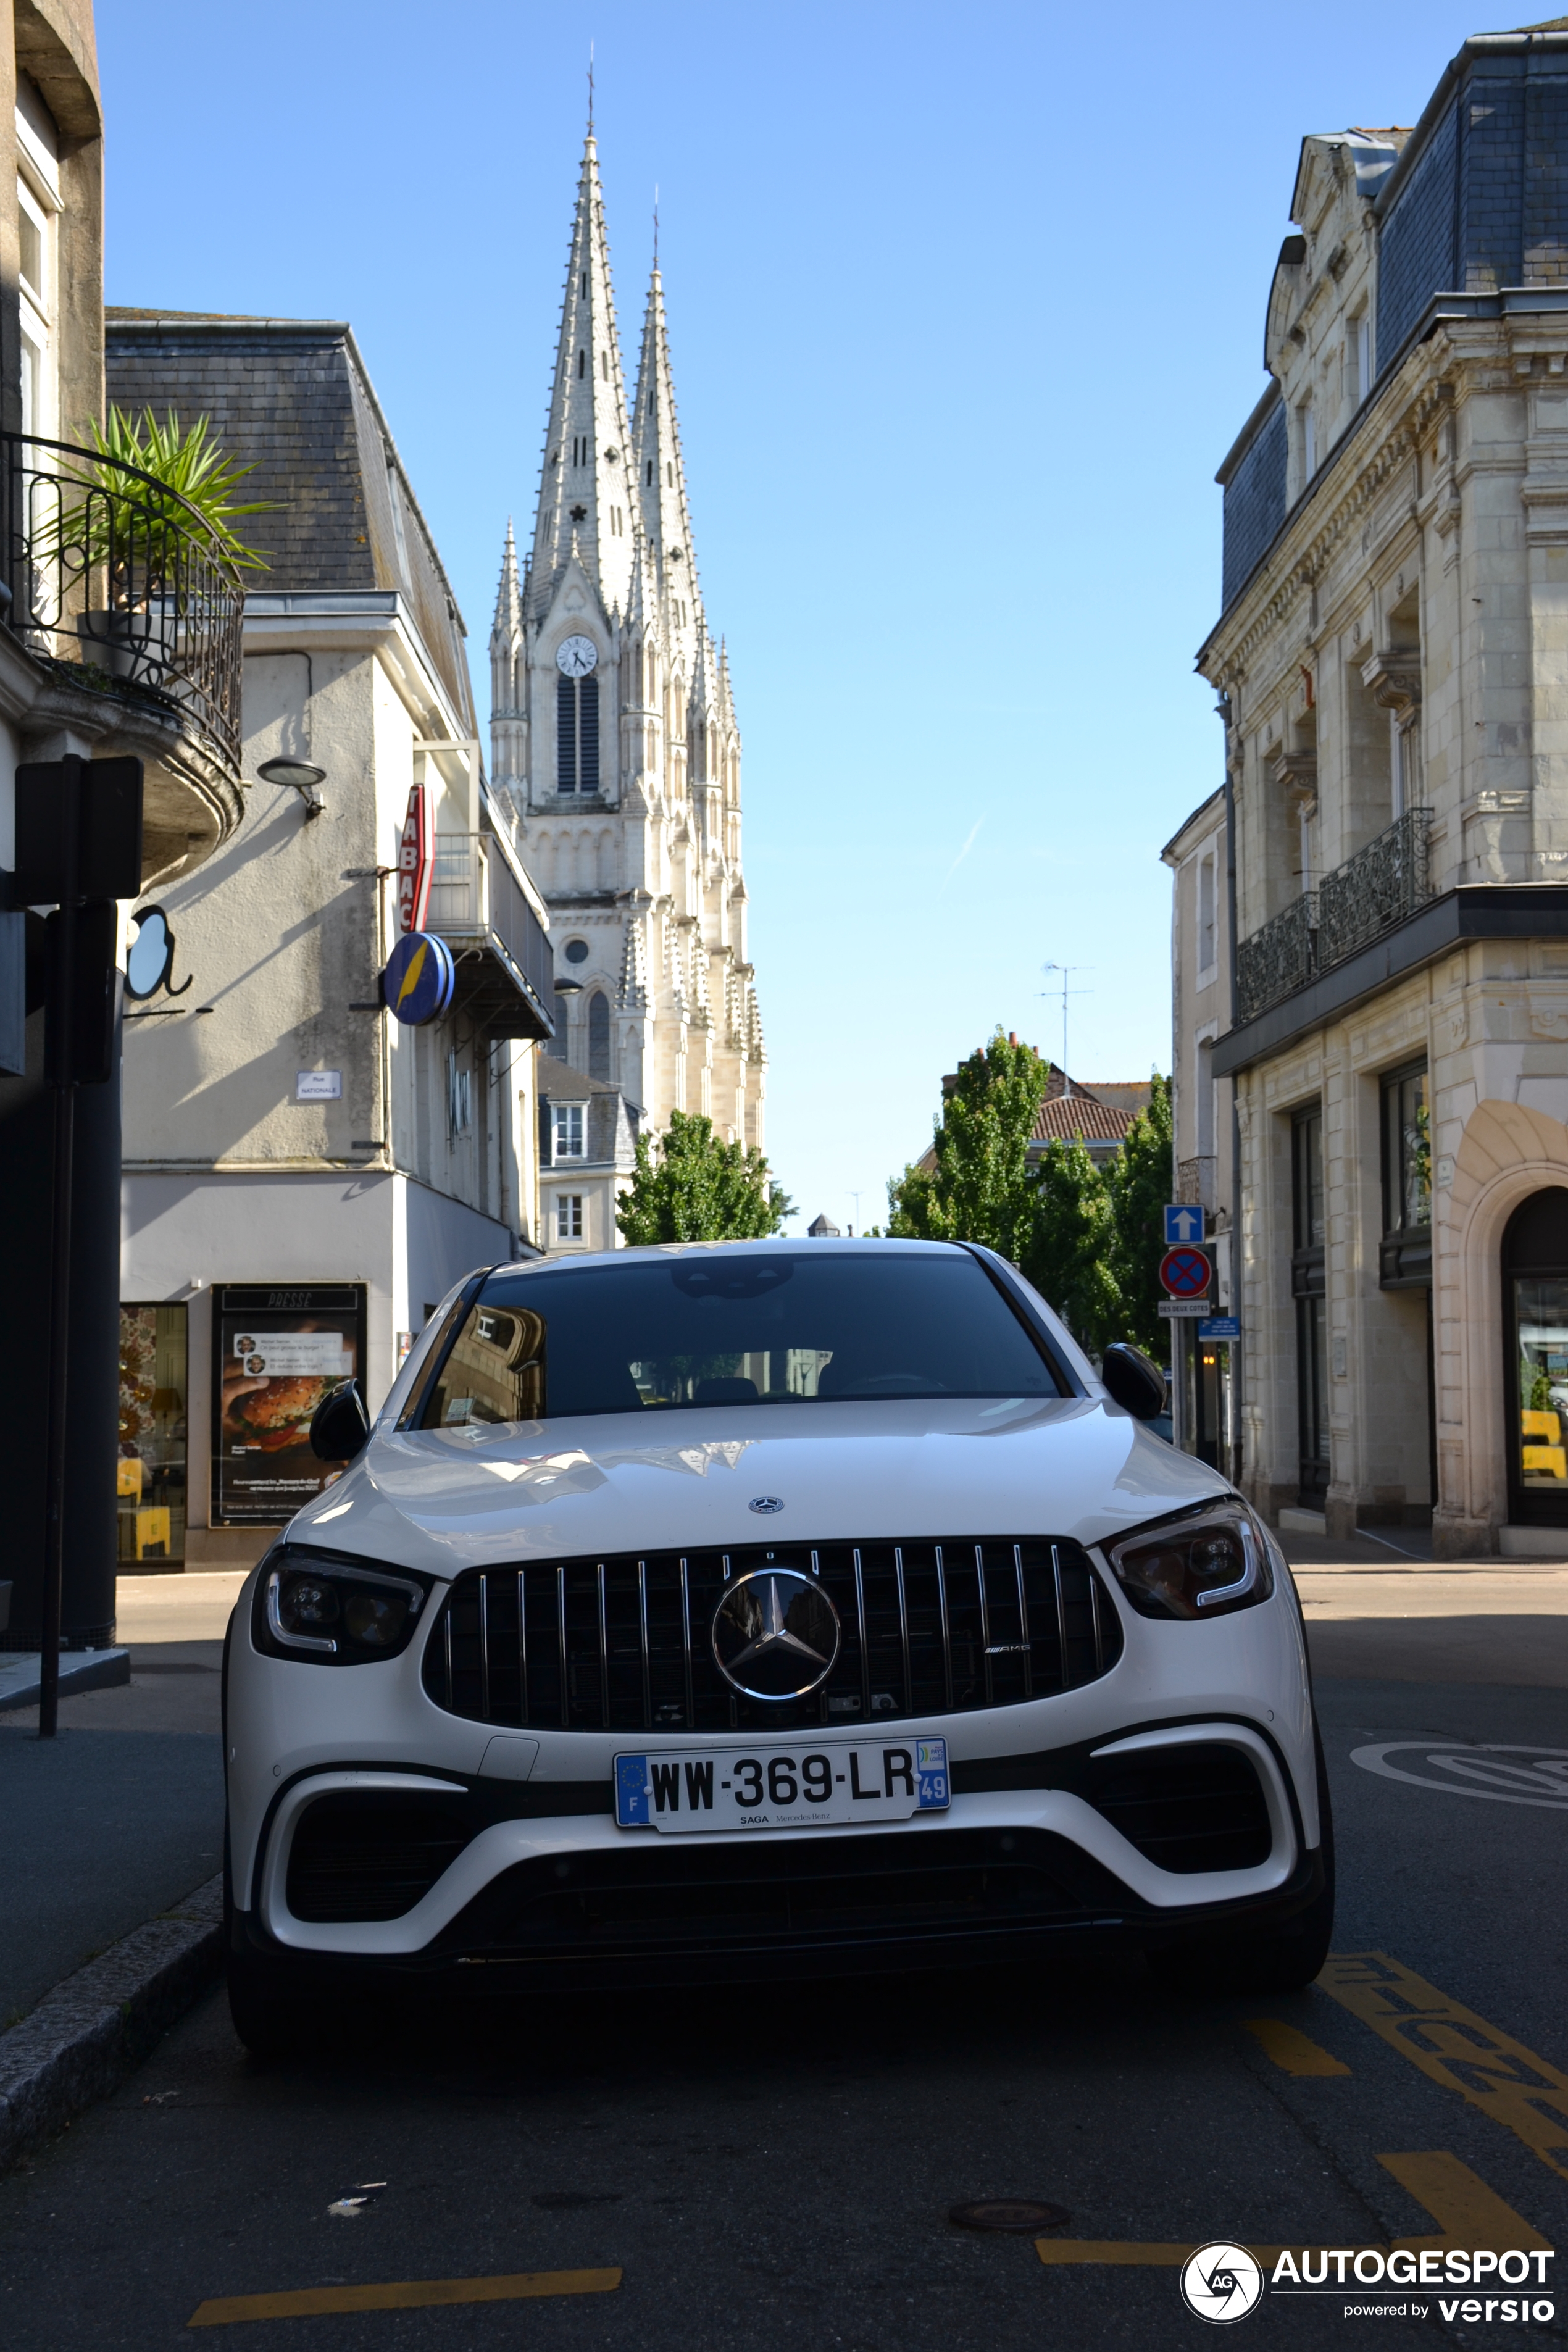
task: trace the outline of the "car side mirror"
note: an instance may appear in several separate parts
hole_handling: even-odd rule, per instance
[[[1168,1389],[1163,1373],[1146,1354],[1130,1343],[1119,1342],[1107,1347],[1102,1357],[1100,1376],[1103,1385],[1113,1401],[1141,1421],[1152,1420],[1165,1409]]]
[[[370,1433],[369,1421],[357,1381],[352,1380],[338,1387],[318,1405],[310,1423],[310,1441],[314,1455],[326,1462],[340,1463],[353,1460],[364,1447]]]

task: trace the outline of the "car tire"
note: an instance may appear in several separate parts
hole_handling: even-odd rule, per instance
[[[1321,1741],[1314,1720],[1314,1738],[1323,1884],[1309,1904],[1282,1929],[1269,1935],[1239,1935],[1208,1937],[1167,1955],[1163,1972],[1193,1995],[1294,1991],[1309,1986],[1321,1972],[1331,1943],[1335,1905],[1335,1864],[1331,1805]]]
[[[237,2038],[253,2056],[265,2059],[283,2057],[300,2048],[302,2021],[296,2005],[274,1980],[267,1968],[236,1951],[234,1929],[235,1912],[229,1828],[226,1819],[223,1880],[223,1941],[230,2015]]]

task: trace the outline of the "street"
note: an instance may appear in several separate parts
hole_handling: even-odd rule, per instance
[[[108,2105],[87,2114],[0,2189],[3,2340],[18,2352],[173,2346],[195,2320],[238,2347],[679,2347],[684,2352],[824,2342],[849,2352],[1205,2342],[1159,2248],[1212,2241],[1352,2250],[1422,2239],[1531,2249],[1568,2235],[1568,1975],[1562,1945],[1564,1720],[1558,1571],[1536,1571],[1540,1601],[1491,1625],[1492,1680],[1460,1682],[1461,1650],[1428,1643],[1429,1681],[1378,1672],[1407,1644],[1394,1612],[1357,1622],[1333,1571],[1302,1567],[1341,1845],[1337,1958],[1305,1995],[1197,2001],[1170,1994],[1140,1961],[549,2002],[543,2013],[365,2019],[367,2041],[270,2069],[246,2059],[217,1991],[205,1998]],[[1351,2309],[1393,2305],[1386,2328],[1441,2324],[1458,2344],[1491,2342],[1505,2320],[1467,2322],[1456,2287],[1417,2295],[1352,2284],[1319,2296],[1266,2294],[1244,2333],[1290,2344],[1333,2340]],[[1009,2197],[1063,2208],[1046,2240],[954,2227],[953,2205]],[[1440,1581],[1388,1559],[1417,1600]],[[362,2287],[392,2287],[382,2307],[343,2308]],[[1387,1584],[1369,1547],[1357,1546],[1359,1576]],[[1568,2335],[1562,2315],[1528,2325],[1542,2341]]]

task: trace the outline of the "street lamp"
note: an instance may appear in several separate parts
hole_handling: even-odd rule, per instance
[[[300,793],[305,803],[307,822],[325,812],[325,805],[317,790],[324,780],[325,771],[313,764],[287,758],[277,758],[259,764],[257,773],[261,779],[279,785],[291,787]]]

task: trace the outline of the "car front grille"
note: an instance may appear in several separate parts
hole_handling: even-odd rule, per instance
[[[422,1666],[426,1694],[446,1711],[499,1726],[585,1731],[659,1732],[805,1728],[931,1716],[1020,1704],[1088,1684],[1109,1672],[1121,1654],[1121,1621],[1083,1547],[1067,1538],[969,1538],[594,1557],[469,1571],[458,1578],[431,1625]],[[718,1670],[709,1630],[729,1580],[772,1566],[814,1574],[836,1608],[843,1633],[838,1656],[826,1683],[803,1698],[762,1701],[735,1693]]]

